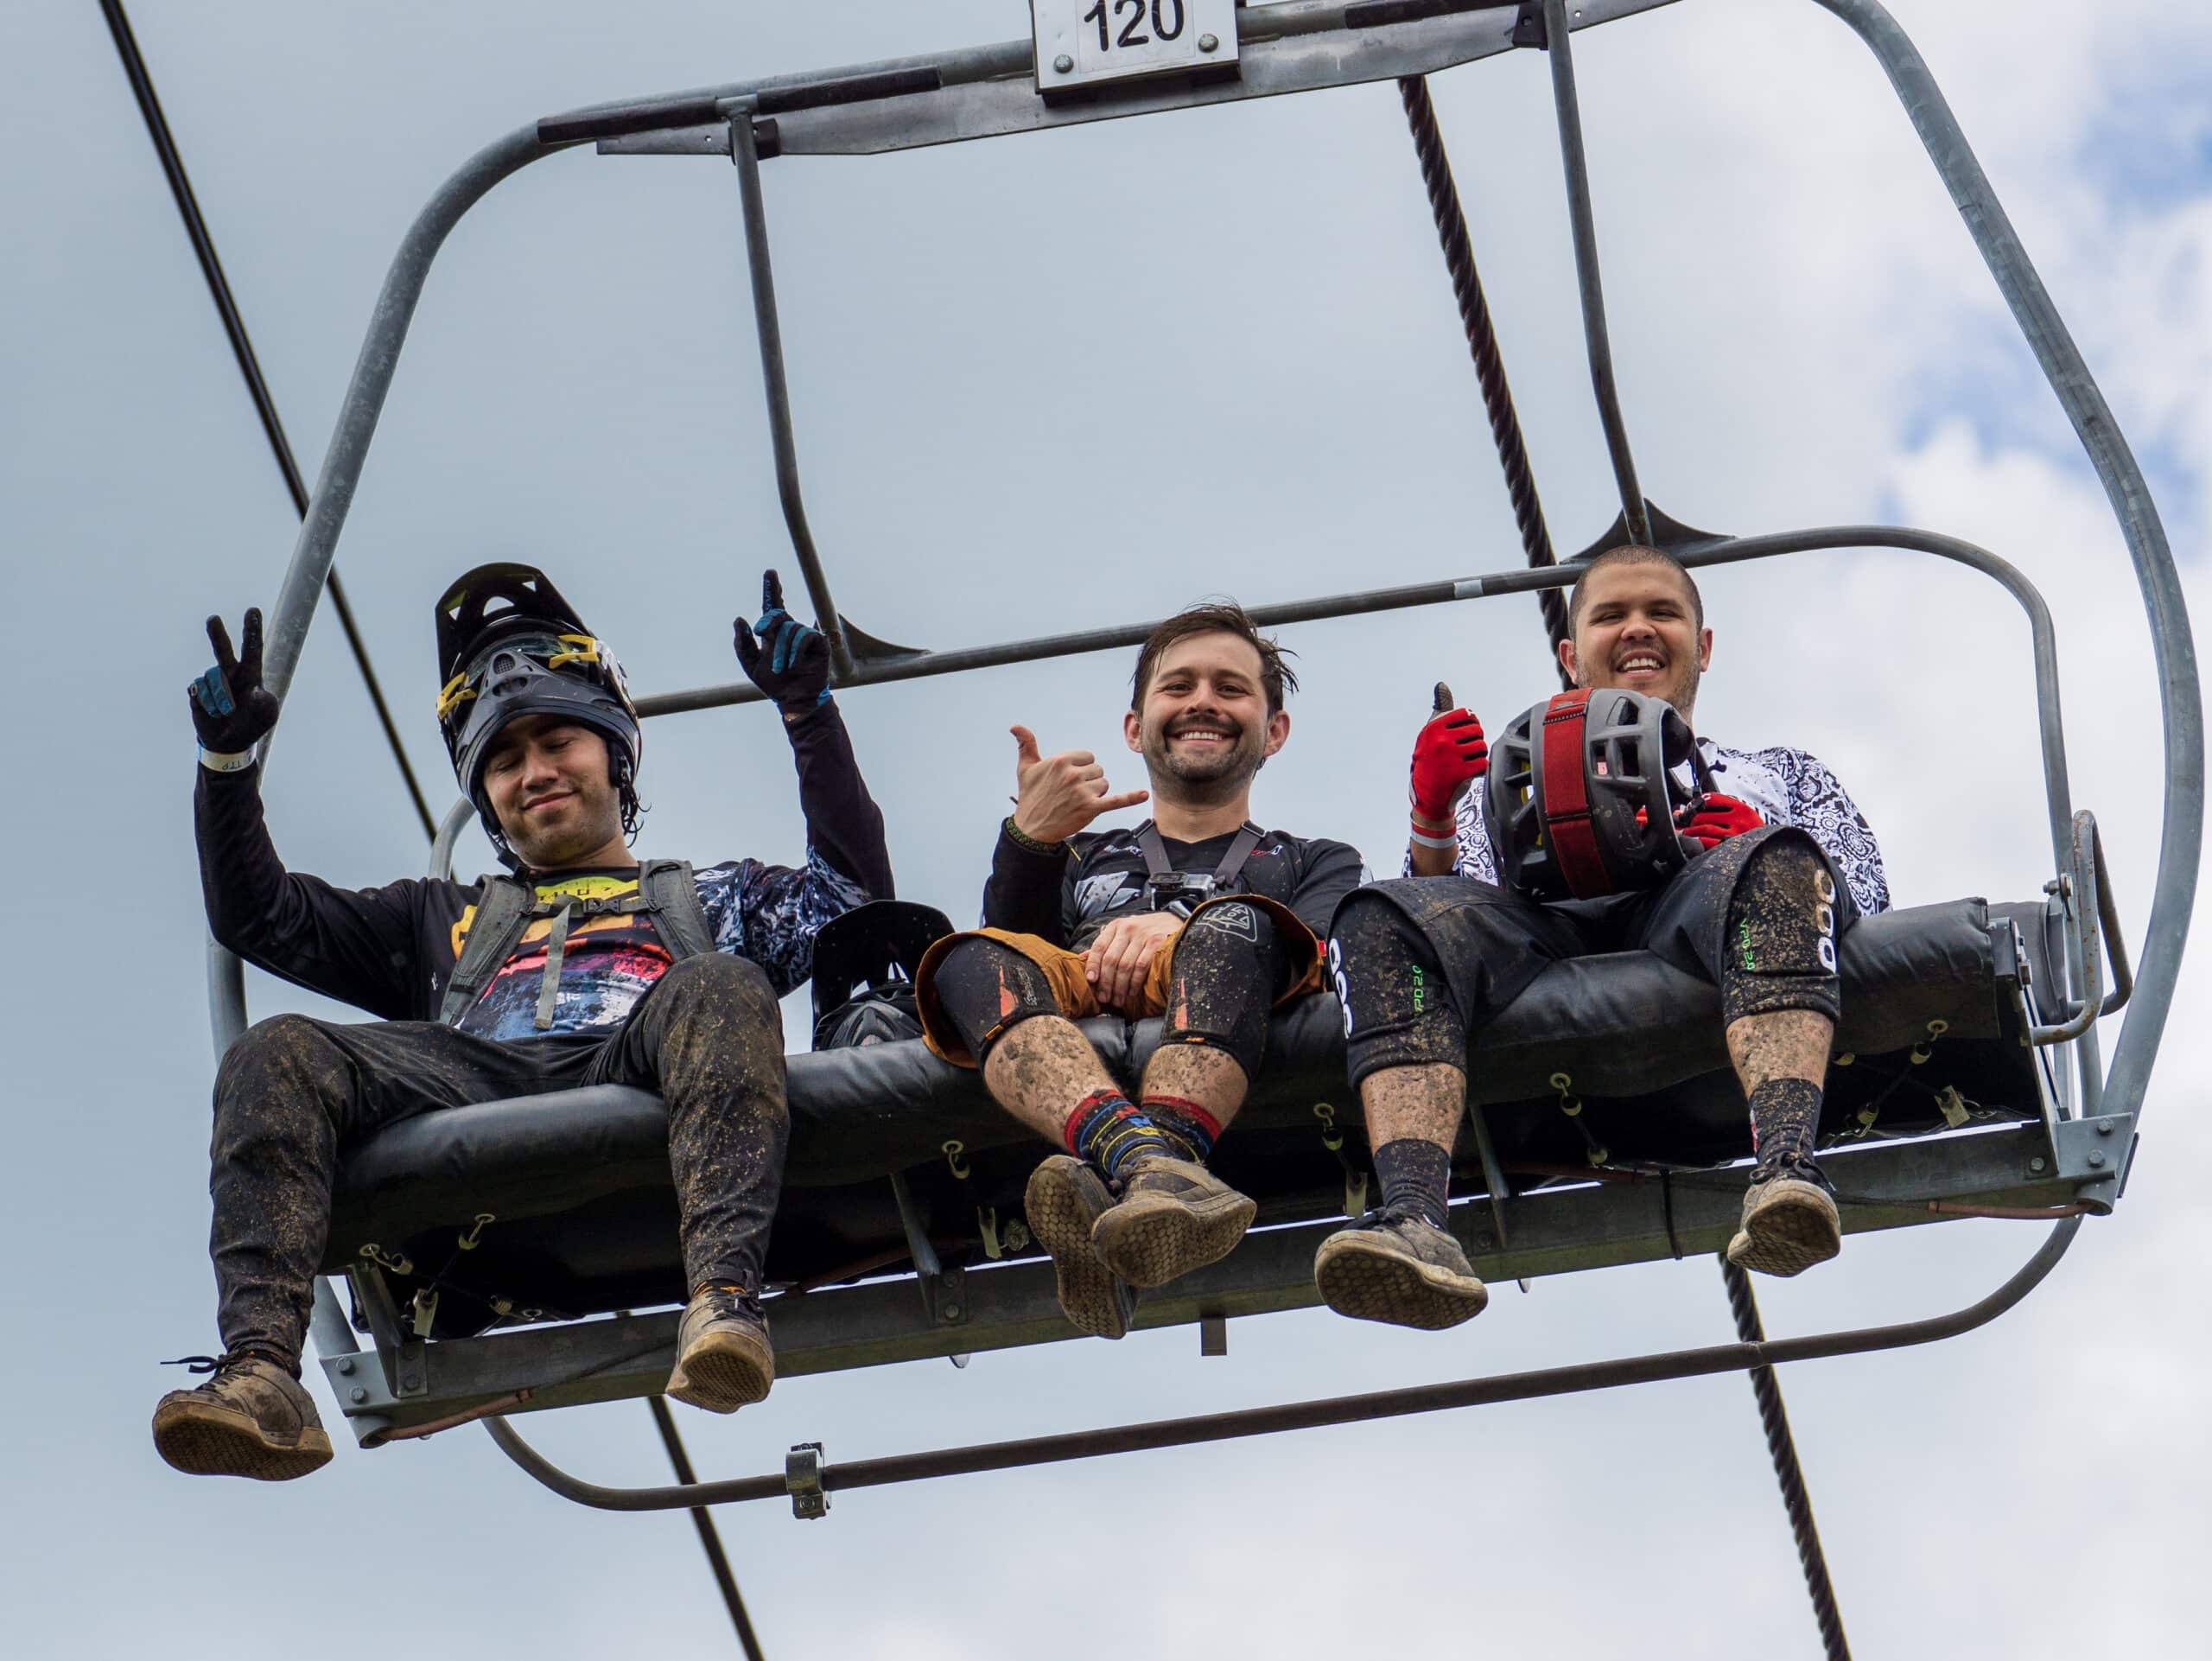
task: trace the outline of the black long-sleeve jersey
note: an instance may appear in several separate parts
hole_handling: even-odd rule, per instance
[[[1014,841],[1001,825],[984,895],[983,926],[1033,934],[1073,951],[1083,951],[1110,920],[1156,909],[1144,904],[1148,868],[1135,829],[1077,833],[1063,850],[1039,852]],[[1268,830],[1221,893],[1254,893],[1283,903],[1323,939],[1338,901],[1367,879],[1360,853],[1346,843]],[[1234,831],[1195,843],[1160,838],[1170,863],[1178,871],[1211,876],[1230,849]]]
[[[245,959],[283,978],[390,1020],[435,1020],[480,894],[480,884],[415,878],[355,891],[284,869],[265,827],[257,767],[226,775],[197,768],[195,826],[207,913],[213,939]],[[831,918],[866,901],[894,894],[881,814],[866,788],[834,702],[788,725],[810,842],[805,863],[792,869],[743,858],[695,871],[697,893],[717,948],[759,964],[780,996],[809,978],[816,931]],[[590,1032],[616,1026],[671,961],[647,913],[612,913],[582,920],[569,932],[551,1032]],[[531,1018],[550,925],[542,920],[527,928],[514,953],[459,1025],[482,1036],[505,1039],[539,1035]],[[635,869],[528,873],[543,897],[613,895],[636,885]]]

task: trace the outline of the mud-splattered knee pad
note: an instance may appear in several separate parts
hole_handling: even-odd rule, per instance
[[[1344,1015],[1350,1080],[1356,1086],[1371,1072],[1389,1067],[1441,1063],[1465,1067],[1467,1057],[1467,1034],[1449,992],[1440,955],[1424,931],[1398,907],[1382,896],[1355,892],[1340,905],[1332,926],[1325,964]]]
[[[1200,909],[1177,939],[1171,963],[1166,1009],[1166,1042],[1198,1044],[1222,1050],[1238,1064],[1248,1081],[1255,1077],[1265,1053],[1270,1009],[1290,973],[1289,955],[1270,919],[1257,907],[1237,901],[1220,901]]]
[[[1840,1009],[1836,944],[1838,894],[1830,868],[1814,843],[1803,835],[1776,835],[1755,850],[1738,880],[1728,913],[1720,985],[1725,1022],[1779,1010],[1803,1010],[1838,1020]]]
[[[1043,971],[1016,950],[992,939],[976,938],[961,942],[947,953],[933,972],[932,987],[938,1005],[978,1064],[986,1059],[989,1049],[1014,1026],[1033,1015],[1058,1014],[1060,1008]]]

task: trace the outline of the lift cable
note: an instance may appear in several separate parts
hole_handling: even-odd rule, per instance
[[[1473,257],[1471,239],[1425,78],[1408,75],[1398,86],[1528,563],[1532,569],[1556,564],[1489,310]],[[1750,1370],[1751,1381],[1828,1661],[1849,1661],[1849,1652],[1775,1371],[1766,1365]],[[1764,1342],[1763,1328],[1745,1271],[1723,1260],[1723,1273],[1739,1338],[1747,1345]],[[1557,589],[1541,590],[1544,620],[1554,651],[1568,633],[1565,602]],[[1623,435],[1615,444],[1616,461],[1625,468],[1624,489],[1634,490],[1634,475]],[[1568,128],[1572,111],[1571,80],[1561,128]],[[1573,143],[1580,145],[1579,123],[1573,123]],[[1562,685],[1572,685],[1562,666]]]
[[[1468,227],[1424,76],[1401,78],[1398,86],[1474,366],[1528,563],[1532,569],[1556,564],[1490,312],[1472,253]],[[1538,595],[1555,661],[1557,647],[1567,633],[1567,607],[1558,590],[1547,589]]]
[[[1827,1661],[1849,1661],[1849,1650],[1774,1368],[1762,1365],[1748,1371]],[[1766,1338],[1746,1271],[1722,1257],[1721,1269],[1739,1340],[1748,1345],[1764,1345]]]
[[[99,0],[102,10],[206,281],[296,511],[304,520],[310,499],[130,23],[120,0]],[[388,745],[404,779],[426,835],[435,837],[435,821],[406,754],[358,624],[334,565],[327,574],[327,589]]]
[[[702,1505],[690,1511],[702,1547],[731,1617],[737,1637],[747,1661],[766,1661],[710,1512]],[[649,1407],[680,1485],[695,1487],[698,1481],[664,1398],[657,1395],[648,1397]]]

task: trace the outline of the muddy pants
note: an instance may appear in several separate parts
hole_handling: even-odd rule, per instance
[[[1836,1020],[1840,1009],[1834,940],[1857,914],[1823,852],[1803,830],[1770,825],[1719,843],[1656,890],[1544,904],[1510,889],[1456,875],[1396,880],[1357,889],[1341,903],[1332,926],[1328,966],[1344,1011],[1351,1084],[1382,1068],[1445,1063],[1466,1069],[1481,1029],[1552,961],[1607,952],[1643,950],[1722,990],[1724,1021],[1782,1009],[1807,1009]]]
[[[384,1125],[437,1110],[590,1085],[615,1084],[656,1091],[664,1098],[687,1288],[718,1281],[760,1289],[766,1248],[780,1187],[788,1135],[785,1060],[778,1001],[757,965],[716,953],[672,965],[613,1033],[555,1034],[519,1041],[489,1041],[431,1021],[332,1023],[289,1014],[257,1023],[225,1053],[216,1080],[210,1189],[214,1207],[210,1244],[219,1290],[219,1330],[226,1352],[253,1345],[298,1358],[330,1225],[330,1192],[340,1159]]]

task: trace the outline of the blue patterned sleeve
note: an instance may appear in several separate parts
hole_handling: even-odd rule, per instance
[[[762,969],[779,998],[805,982],[811,976],[815,937],[823,924],[870,898],[862,884],[830,862],[820,852],[810,849],[805,866],[794,869],[747,858],[696,872],[696,885],[718,950],[752,960]]]
[[[1780,748],[1762,753],[1758,759],[1770,766],[1788,788],[1789,823],[1813,836],[1841,874],[1860,914],[1870,915],[1890,910],[1891,901],[1883,857],[1872,830],[1839,780],[1822,762],[1805,751]]]

